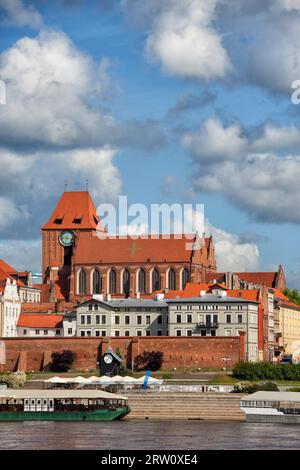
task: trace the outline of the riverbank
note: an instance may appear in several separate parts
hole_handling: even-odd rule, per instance
[[[242,395],[238,394],[218,393],[200,393],[186,392],[175,393],[161,392],[137,393],[126,393],[131,411],[125,418],[125,420],[211,420],[234,421],[246,421],[246,414],[240,409],[240,400]]]

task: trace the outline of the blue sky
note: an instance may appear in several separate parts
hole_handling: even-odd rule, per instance
[[[280,263],[284,265],[289,286],[300,287],[300,258],[297,251],[299,237],[300,167],[299,150],[300,138],[299,107],[291,102],[292,82],[300,78],[300,63],[298,49],[300,5],[298,0],[280,0],[260,2],[253,0],[173,0],[140,2],[136,0],[94,1],[42,1],[0,0],[0,77],[7,86],[7,105],[0,105],[0,161],[7,170],[0,178],[0,256],[18,268],[40,270],[40,227],[48,218],[68,179],[69,189],[84,189],[86,178],[96,204],[114,200],[118,194],[126,194],[130,203],[204,203],[208,225],[207,230],[215,234],[220,268],[231,270],[271,270]]]

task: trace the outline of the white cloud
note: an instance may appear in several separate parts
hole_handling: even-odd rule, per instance
[[[247,141],[242,135],[241,129],[238,125],[234,124],[225,128],[219,120],[213,118],[205,121],[197,133],[185,133],[182,137],[182,144],[186,147],[196,156],[201,156],[201,161],[224,160],[234,160],[244,152],[247,146]]]
[[[105,147],[100,149],[93,149],[75,150],[61,156],[65,158],[69,174],[81,175],[88,179],[89,190],[93,197],[103,201],[112,200],[121,192],[121,180],[119,172],[115,165],[113,163],[113,159],[117,151],[109,147]],[[57,158],[61,157],[59,154]]]
[[[24,241],[20,240],[15,240],[6,240],[0,241],[0,258],[4,260],[18,271],[30,270],[34,273],[38,273],[41,272],[41,254],[42,252],[41,239],[37,240]]]
[[[275,3],[275,6],[277,6],[285,10],[291,11],[292,10],[300,10],[300,0],[277,0],[277,5]]]
[[[25,6],[21,0],[0,0],[0,9],[4,10],[7,16],[6,21],[10,23],[14,24],[20,27],[28,26],[34,29],[38,29],[42,27],[43,23],[42,17],[38,11],[31,5]]]
[[[105,131],[114,125],[112,116],[101,114],[89,105],[89,99],[93,97],[95,105],[99,102],[108,84],[109,79],[107,73],[108,63],[106,59],[97,64],[88,56],[76,48],[70,39],[64,33],[49,30],[41,32],[36,38],[24,37],[0,55],[0,76],[6,84],[6,105],[0,108],[0,136],[3,142],[11,143],[34,144],[60,146],[90,145],[103,144]]]
[[[22,204],[19,208],[13,201],[6,197],[0,197],[0,231],[8,227],[16,222],[23,223],[21,222],[28,219],[28,212],[26,206]]]
[[[239,148],[241,130],[236,125],[232,128],[223,129],[229,139],[224,142],[224,150],[223,159],[220,151],[220,159],[212,158],[211,146],[207,145],[203,134],[207,138],[207,123],[204,124],[200,132],[190,133],[188,142],[183,138],[183,143],[192,153],[194,164],[194,169],[192,178],[194,187],[197,190],[212,192],[221,192],[232,204],[246,212],[254,219],[271,222],[283,222],[300,223],[299,203],[300,197],[300,155],[291,153],[284,155],[276,154],[271,148],[283,149],[293,144],[297,153],[298,132],[297,128],[277,128],[268,126],[262,131],[262,135],[254,140],[244,138],[241,140],[240,151],[233,151]],[[216,131],[209,134],[208,142],[217,142],[220,138],[220,126],[210,128]],[[230,155],[230,137],[232,141],[232,155]],[[264,152],[253,152],[260,147]],[[202,136],[203,142],[199,142],[199,135]]]
[[[206,232],[212,234],[214,238],[218,270],[221,271],[249,271],[259,269],[259,251],[257,245],[253,243],[243,243],[238,236],[213,226],[207,221],[206,228]]]
[[[225,77],[232,68],[229,58],[222,44],[221,38],[212,25],[217,0],[184,0],[179,2],[175,0],[168,0],[153,19],[153,25],[149,33],[146,45],[146,52],[149,59],[160,63],[166,72],[182,78],[202,79],[221,78]]]
[[[253,151],[262,152],[271,149],[275,150],[296,148],[297,152],[300,144],[300,130],[292,125],[288,127],[279,127],[271,124],[267,124],[264,128],[263,133],[258,139],[254,140],[251,147]]]

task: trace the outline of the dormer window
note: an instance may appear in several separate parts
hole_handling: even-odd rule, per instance
[[[81,224],[82,219],[81,215],[80,217],[75,217],[73,220],[73,224],[79,224],[77,225]]]
[[[61,225],[63,221],[63,217],[59,217],[54,220],[54,224]]]

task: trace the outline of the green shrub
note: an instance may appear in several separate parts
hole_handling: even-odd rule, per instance
[[[9,388],[17,388],[21,387],[25,384],[26,380],[26,376],[25,372],[21,371],[16,371],[18,372],[12,372],[8,374],[2,375],[1,375],[0,379],[0,383],[6,384]]]
[[[239,362],[234,368],[232,372],[233,376],[243,380],[255,381],[260,380],[272,380],[295,381],[300,380],[300,364],[274,364],[266,362],[250,363],[252,362]]]
[[[234,392],[241,393],[247,393],[251,394],[256,392],[259,391],[279,391],[279,390],[276,383],[272,382],[268,382],[264,383],[255,383],[251,384],[243,383],[236,384],[234,387]]]

